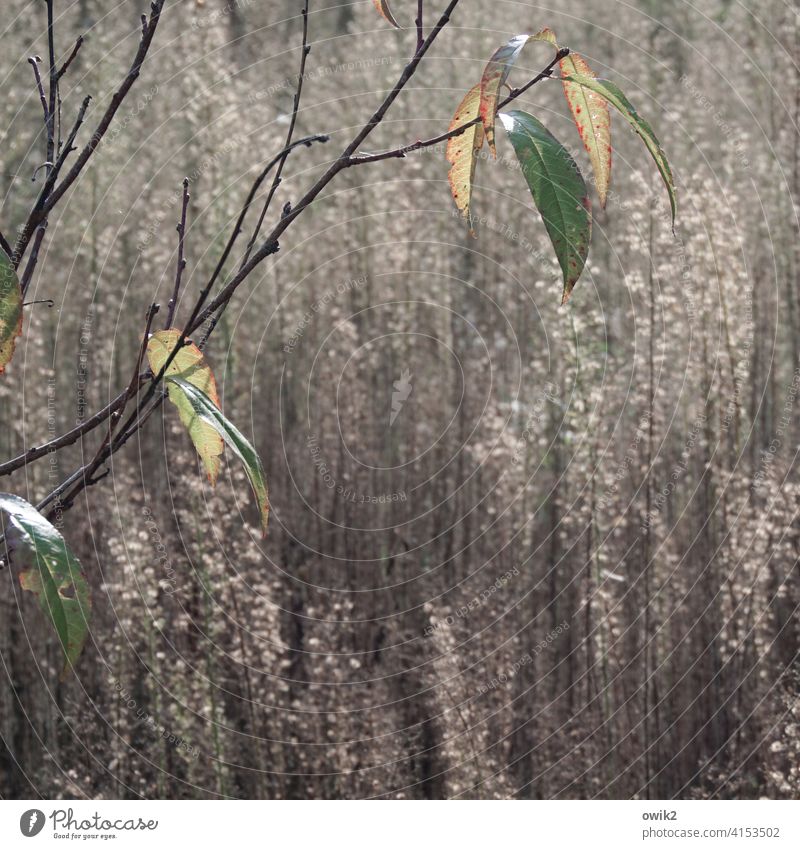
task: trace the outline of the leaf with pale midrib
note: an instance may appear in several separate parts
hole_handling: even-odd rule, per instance
[[[507,113],[501,113],[500,118],[509,136],[536,205],[541,215],[563,273],[564,284],[562,303],[567,301],[584,267],[588,252],[591,234],[591,207],[585,183],[577,165],[568,152],[537,118],[522,111],[514,110]]]
[[[184,393],[196,415],[216,430],[224,441],[234,452],[243,464],[257,501],[261,518],[262,534],[266,535],[269,512],[268,492],[265,474],[260,460],[254,448],[238,429],[229,421],[204,393],[191,383],[178,377],[169,377],[166,382],[174,386]]]
[[[5,527],[6,545],[10,550],[12,560],[19,561],[23,568],[19,578],[21,587],[37,596],[41,608],[51,621],[59,638],[66,660],[62,676],[73,666],[83,649],[88,632],[88,623],[91,610],[91,599],[88,585],[79,563],[56,528],[25,500],[13,494],[0,493],[0,509],[8,516],[12,527]],[[16,537],[13,544],[8,537]]]

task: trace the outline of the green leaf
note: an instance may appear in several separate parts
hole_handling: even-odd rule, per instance
[[[60,641],[66,660],[62,676],[74,665],[84,646],[87,637],[91,603],[89,588],[79,562],[69,549],[59,531],[23,498],[7,493],[0,493],[0,510],[7,514],[18,539],[10,540],[7,527],[6,542],[13,559],[19,559],[24,569],[19,576],[22,589],[36,594],[42,609],[52,622]]]
[[[622,91],[612,82],[579,74],[573,74],[562,78],[567,82],[576,83],[600,95],[619,111],[644,142],[656,165],[668,191],[673,225],[676,217],[676,199],[673,175],[666,156],[656,136],[648,122],[640,116]]]
[[[590,160],[601,205],[605,209],[611,173],[612,153],[610,133],[610,115],[608,102],[598,94],[576,83],[568,81],[570,74],[596,78],[588,63],[578,54],[572,53],[560,60],[564,93],[580,136]]]
[[[206,470],[210,483],[215,485],[220,469],[220,456],[224,450],[223,442],[216,429],[197,417],[184,394],[174,387],[168,385],[168,393],[171,402],[175,405]],[[166,377],[180,377],[194,385],[219,408],[219,402],[215,378],[202,353],[196,345],[190,343],[184,345],[174,358],[166,372]],[[150,367],[154,374],[159,374],[170,354],[180,340],[181,331],[174,329],[155,332],[148,342],[146,351]]]
[[[536,205],[541,215],[562,269],[564,284],[562,303],[566,303],[583,269],[588,253],[591,231],[591,207],[585,182],[576,163],[568,152],[538,119],[525,112],[514,110],[507,113],[501,113],[500,118],[509,136]]]
[[[15,270],[10,260],[4,251],[0,250],[0,375],[4,372],[6,366],[13,357],[16,340],[21,335],[22,325],[22,294],[20,284]]]
[[[191,383],[179,377],[167,377],[167,383],[175,386],[183,392],[197,416],[214,428],[242,462],[256,498],[261,516],[262,534],[266,536],[269,512],[268,492],[265,474],[260,460],[254,448],[235,426],[230,422],[204,393]]]

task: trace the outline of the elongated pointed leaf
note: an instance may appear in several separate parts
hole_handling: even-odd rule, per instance
[[[24,568],[20,575],[20,584],[22,588],[35,594],[42,609],[54,626],[66,659],[63,675],[74,665],[84,646],[87,637],[91,603],[89,588],[79,563],[56,528],[25,500],[15,495],[0,492],[0,509],[8,516],[11,528],[6,524],[6,543],[14,560]]]
[[[495,118],[500,90],[506,81],[513,65],[527,42],[530,36],[525,33],[514,37],[495,51],[484,69],[480,85],[481,89],[479,112],[489,147],[494,157],[496,157],[495,138]]]
[[[377,10],[386,21],[396,28],[401,28],[399,24],[394,17],[389,4],[387,0],[373,0],[373,4]]]
[[[485,132],[482,125],[479,121],[460,134],[448,140],[446,151],[446,157],[451,166],[448,175],[452,195],[456,206],[465,218],[469,221],[472,186],[479,153],[483,145]],[[449,127],[449,131],[476,119],[479,113],[481,84],[477,83],[464,97],[454,115]],[[470,233],[474,234],[470,223]]]
[[[177,408],[181,419],[202,461],[212,485],[216,483],[220,468],[220,456],[224,449],[223,441],[215,428],[197,416],[184,394],[173,385],[167,383],[169,399]],[[167,370],[165,377],[179,377],[194,385],[210,399],[215,406],[219,407],[219,400],[214,376],[201,351],[192,343],[181,348]],[[147,354],[149,365],[154,374],[158,374],[180,338],[180,330],[171,329],[154,333],[147,344]]]
[[[607,100],[595,92],[567,79],[572,76],[583,76],[592,78],[596,76],[588,64],[579,54],[572,53],[559,61],[563,82],[563,90],[582,141],[589,157],[601,206],[605,208],[610,179],[612,159],[612,152],[610,132],[610,113]]]
[[[481,94],[479,112],[488,144],[493,155],[496,159],[495,134],[494,127],[500,92],[507,79],[514,64],[529,40],[547,42],[557,47],[555,35],[549,28],[545,28],[533,35],[518,34],[496,50],[485,67],[481,81]]]
[[[10,260],[4,252],[0,249],[0,375],[13,356],[17,338],[21,335],[22,325],[22,294],[20,284],[14,268]]]
[[[566,82],[576,83],[596,93],[605,99],[619,111],[643,141],[654,161],[664,182],[668,192],[673,224],[676,216],[676,201],[674,179],[666,156],[656,136],[648,122],[640,116],[622,91],[612,82],[583,75],[573,74],[565,78]]]
[[[269,511],[268,491],[265,474],[260,460],[254,448],[235,426],[225,417],[214,403],[204,393],[191,383],[180,377],[169,377],[167,382],[174,386],[186,396],[196,415],[215,429],[226,443],[234,452],[243,464],[258,504],[261,517],[262,533],[266,536]]]
[[[585,265],[591,234],[591,207],[585,183],[577,165],[568,152],[538,119],[525,112],[515,110],[501,114],[500,118],[509,136],[534,200],[543,220],[563,273],[564,285],[562,303],[566,303]]]

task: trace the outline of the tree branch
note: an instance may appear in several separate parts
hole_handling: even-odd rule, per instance
[[[184,178],[183,185],[182,205],[180,221],[176,228],[178,233],[178,251],[176,272],[173,293],[168,305],[168,309],[166,318],[165,329],[171,329],[179,295],[182,277],[186,264],[184,253],[185,247],[185,233],[188,207],[190,196],[188,178]]]
[[[190,334],[213,316],[220,307],[225,307],[236,290],[249,275],[264,259],[278,250],[278,239],[340,171],[349,166],[351,156],[382,120],[386,113],[413,75],[422,59],[447,23],[459,0],[450,0],[449,4],[418,51],[404,69],[400,77],[370,118],[325,172],[307,191],[295,207],[281,217],[261,247],[249,258],[232,279],[201,313],[196,306],[175,347],[139,402],[136,409],[111,443],[105,445],[92,464],[101,464],[123,446],[142,426],[163,400],[163,394],[145,411],[145,407],[153,397],[168,367]],[[94,482],[87,473],[88,464],[76,471],[45,498],[36,508],[42,510],[69,490],[69,496],[61,509],[68,509],[82,489]],[[207,285],[201,296],[209,290]],[[284,157],[287,150],[278,155]]]
[[[143,17],[142,32],[139,45],[129,70],[121,85],[114,94],[96,129],[71,168],[58,186],[54,186],[55,180],[48,179],[20,234],[13,259],[14,265],[18,267],[36,228],[46,217],[79,176],[108,129],[115,115],[140,73],[141,67],[148,52],[158,25],[165,0],[152,0],[150,20]]]
[[[294,97],[291,117],[284,148],[288,148],[291,144],[300,104],[305,73],[306,60],[311,48],[308,44],[308,18],[309,0],[304,0],[302,12],[303,25],[302,34],[301,57],[296,90]],[[255,229],[248,244],[241,262],[240,268],[244,266],[249,258],[256,241],[273,198],[281,181],[281,176],[286,159],[284,156],[279,163],[269,192],[260,215]]]
[[[346,165],[350,166],[371,163],[393,158],[403,158],[409,153],[441,143],[459,135],[479,122],[481,118],[475,118],[474,120],[466,122],[458,127],[436,136],[425,140],[419,140],[401,147],[378,153],[364,154],[351,157]],[[560,60],[569,54],[569,48],[560,48],[555,56],[547,66],[523,86],[512,90],[506,98],[498,104],[498,111],[526,92],[534,85],[544,79],[550,77],[555,66]]]
[[[81,34],[77,39],[72,51],[67,59],[58,71],[57,78],[59,80],[63,77],[80,50],[84,42],[84,38]]]

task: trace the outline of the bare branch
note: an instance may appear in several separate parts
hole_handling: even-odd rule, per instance
[[[303,26],[302,33],[301,56],[296,90],[294,96],[292,112],[284,148],[288,148],[291,144],[300,104],[305,73],[306,60],[311,48],[308,44],[308,16],[309,0],[304,0],[304,5],[302,10]],[[255,229],[248,244],[239,268],[244,266],[249,258],[256,241],[273,198],[281,181],[281,176],[286,159],[284,156],[279,162],[271,187],[261,212]]]
[[[36,85],[43,111],[45,124],[47,124],[49,111],[48,107],[47,98],[44,89],[38,65],[40,57],[36,56],[27,57],[29,63],[32,67]]]
[[[449,19],[459,0],[451,0],[419,50],[405,67],[399,79],[367,122],[324,173],[306,192],[296,206],[283,214],[261,247],[252,255],[231,280],[203,311],[199,311],[199,299],[187,324],[182,331],[180,339],[140,400],[134,413],[130,416],[111,443],[104,445],[92,463],[80,468],[48,495],[36,508],[42,510],[68,492],[70,493],[61,509],[68,509],[82,490],[96,481],[92,476],[102,463],[136,434],[163,400],[163,392],[145,409],[157,390],[169,365],[187,339],[188,335],[208,321],[215,321],[214,313],[224,308],[240,285],[261,262],[279,249],[278,239],[339,172],[349,166],[352,155],[380,122],[413,75],[420,62]],[[207,285],[200,297],[207,296],[209,289]],[[285,157],[288,151],[284,150],[278,157]],[[90,465],[94,466],[92,472],[88,471]]]
[[[31,448],[23,454],[0,465],[0,477],[8,475],[48,454],[59,450],[75,443],[83,436],[93,430],[109,418],[115,411],[119,409],[125,400],[126,393],[124,392],[115,398],[104,408],[78,426],[56,438],[42,445]],[[139,375],[139,385],[150,378],[144,375]]]
[[[71,168],[57,187],[52,180],[46,183],[20,234],[13,260],[17,268],[36,228],[45,218],[76,180],[100,143],[120,106],[138,77],[156,31],[165,0],[152,0],[150,18],[143,20],[141,40],[129,70],[120,86],[114,94],[97,127]]]
[[[185,233],[188,207],[190,196],[188,179],[184,177],[181,214],[180,220],[176,228],[178,235],[178,250],[176,274],[173,293],[168,305],[168,309],[166,318],[165,329],[169,329],[172,325],[179,295],[182,276],[186,265],[185,254]]]
[[[84,40],[82,35],[77,39],[72,51],[64,63],[58,71],[57,78],[60,81],[68,69],[82,47]]]
[[[409,153],[441,143],[459,135],[479,122],[481,118],[476,118],[454,129],[425,140],[419,140],[403,146],[383,152],[353,156],[349,158],[348,166],[358,165],[381,161],[393,158],[403,158]],[[520,88],[512,89],[508,95],[497,107],[498,111],[526,92],[534,85],[542,80],[550,77],[555,66],[560,60],[569,54],[569,48],[560,48],[554,57],[545,68]]]

